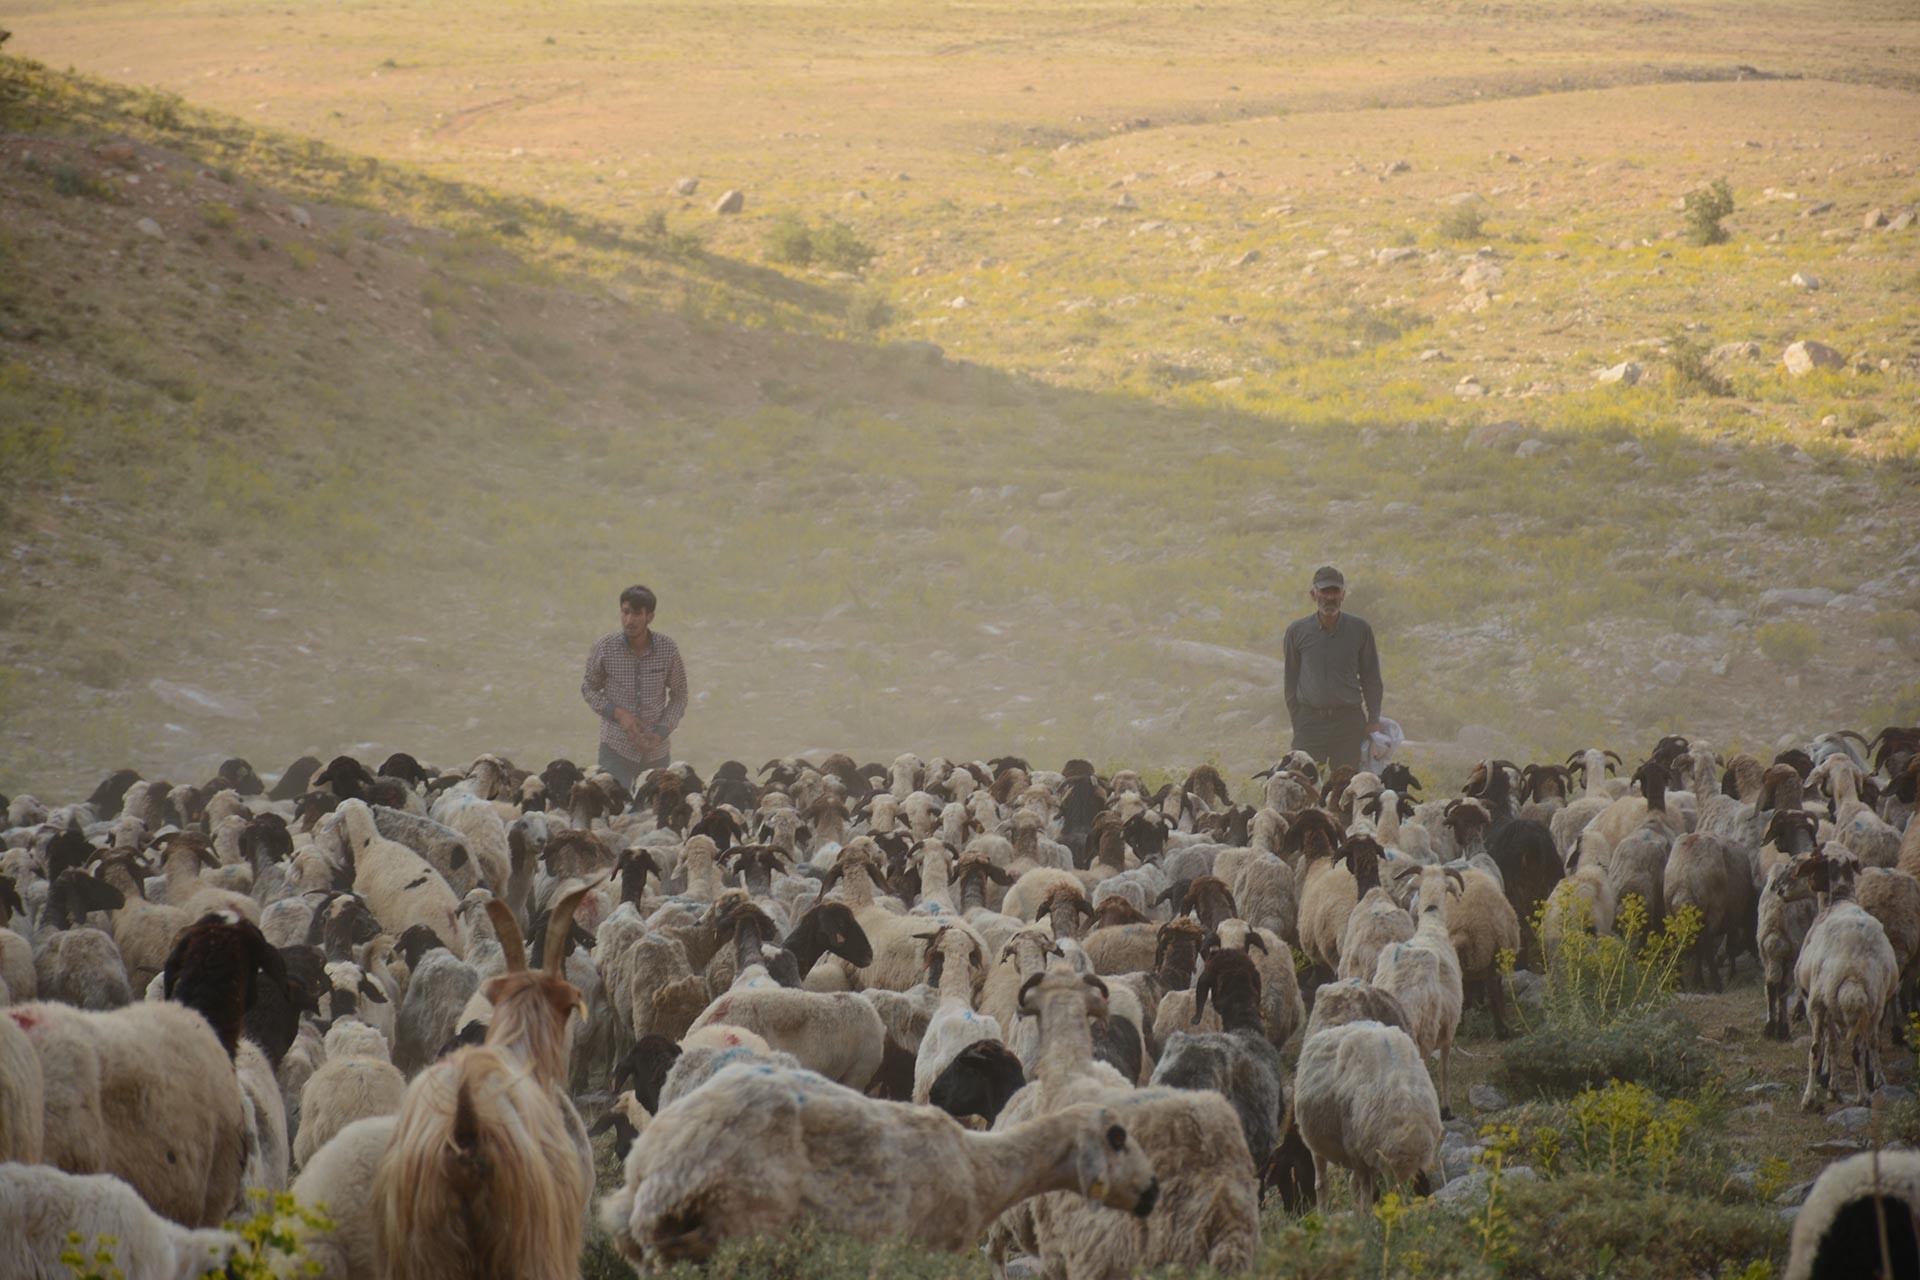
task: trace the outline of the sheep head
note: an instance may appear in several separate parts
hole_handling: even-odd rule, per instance
[[[1085,1016],[1104,1022],[1108,1016],[1109,988],[1097,975],[1080,975],[1062,961],[1042,972],[1031,975],[1022,983],[1017,1002],[1020,1014],[1041,1017],[1045,1021],[1052,1011],[1066,1012],[1078,1006]]]
[[[1180,979],[1178,985],[1184,986],[1191,976],[1209,933],[1198,922],[1184,916],[1180,916],[1161,925],[1156,933],[1156,951],[1154,965],[1156,972],[1168,973]]]
[[[1094,908],[1090,928],[1099,928],[1131,924],[1149,923],[1149,919],[1127,899],[1116,894],[1109,894]]]
[[[1259,1001],[1261,978],[1255,963],[1246,952],[1221,947],[1210,955],[1195,986],[1194,1009],[1191,1022],[1199,1023],[1210,995],[1214,998],[1224,1026],[1230,1029],[1246,1025],[1259,1026]]]

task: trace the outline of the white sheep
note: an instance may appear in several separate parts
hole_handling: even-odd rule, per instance
[[[233,1063],[251,1137],[242,1187],[247,1191],[280,1192],[286,1190],[290,1169],[290,1155],[288,1117],[285,1102],[272,1065],[264,1051],[253,1040],[240,1038]]]
[[[75,1173],[109,1172],[128,1180],[158,1212],[189,1225],[210,1226],[221,1222],[237,1200],[242,1186],[248,1131],[242,1094],[232,1063],[212,1027],[199,1012],[163,1000],[100,1013],[44,1002],[13,1007],[6,1013],[25,1034],[40,1061],[44,1083],[44,1161]]]
[[[387,1115],[358,1120],[342,1129],[311,1156],[290,1188],[300,1206],[316,1213],[330,1225],[322,1229],[300,1220],[291,1227],[298,1244],[298,1260],[291,1260],[280,1274],[323,1280],[359,1280],[379,1273],[373,1194],[376,1172],[391,1140],[397,1118]],[[318,1271],[308,1272],[308,1264],[317,1265]]]
[[[414,924],[429,927],[456,956],[464,956],[464,941],[458,925],[458,900],[444,879],[423,859],[406,846],[379,835],[369,807],[359,800],[344,801],[336,811],[342,835],[352,856],[354,887],[383,928],[396,937]]]
[[[1371,1021],[1358,1021],[1313,1032],[1303,1043],[1295,1079],[1293,1101],[1295,1123],[1314,1158],[1316,1187],[1323,1202],[1328,1194],[1327,1165],[1335,1162],[1353,1171],[1357,1199],[1364,1208],[1372,1206],[1381,1180],[1408,1185],[1418,1194],[1424,1194],[1424,1171],[1434,1162],[1443,1131],[1438,1098],[1417,1044],[1406,1032]]]
[[[368,1117],[398,1114],[406,1088],[406,1078],[389,1061],[386,1040],[376,1028],[345,1019],[334,1024],[325,1037],[326,1059],[307,1083],[301,1094],[301,1122],[293,1147],[293,1156],[303,1168],[314,1154],[345,1126]]]
[[[127,1182],[107,1174],[77,1175],[47,1166],[0,1163],[0,1275],[22,1279],[74,1275],[63,1256],[78,1251],[91,1275],[101,1252],[111,1257],[112,1273],[127,1280],[196,1280],[208,1273],[223,1273],[240,1249],[240,1238],[227,1230],[186,1228],[153,1211]]]
[[[1003,1210],[1040,1192],[1062,1190],[1141,1217],[1149,1213],[1159,1195],[1152,1164],[1115,1111],[1095,1104],[1067,1107],[994,1133],[972,1133],[938,1110],[868,1099],[809,1072],[736,1063],[656,1116],[628,1155],[624,1188],[602,1200],[601,1217],[622,1255],[634,1263],[705,1258],[727,1236],[776,1234],[801,1221],[866,1240],[910,1239],[930,1248],[953,1252],[969,1249]]]
[[[929,980],[937,986],[938,1002],[921,1037],[915,1059],[912,1102],[927,1104],[933,1083],[958,1054],[979,1040],[1002,1040],[1002,1028],[998,1021],[983,1016],[974,1010],[974,996],[984,977],[984,961],[980,944],[961,928],[943,928],[928,942]]]
[[[23,1031],[4,1011],[0,1011],[0,1161],[35,1163],[41,1160],[44,1144],[44,1081],[39,1059]]]
[[[1887,1149],[1861,1152],[1830,1164],[1820,1173],[1794,1219],[1784,1280],[1839,1280],[1891,1274],[1909,1273],[1916,1246],[1915,1222],[1920,1220],[1920,1154],[1910,1150]],[[1893,1259],[1892,1272],[1886,1271],[1881,1239],[1889,1241]]]
[[[1770,1039],[1791,1040],[1794,1014],[1802,1010],[1793,973],[1806,936],[1818,910],[1811,887],[1792,862],[1781,862],[1773,868],[1763,889],[1757,912],[1756,941],[1767,999],[1767,1016],[1764,1032]]]
[[[777,988],[735,988],[722,995],[694,1020],[690,1032],[721,1021],[759,1034],[772,1048],[793,1054],[803,1065],[851,1088],[865,1090],[882,1063],[887,1037],[885,1024],[871,1003],[856,993],[822,992]]]
[[[1405,1012],[1412,1037],[1424,1056],[1438,1054],[1440,1063],[1439,1088],[1441,1119],[1451,1119],[1450,1060],[1464,1001],[1460,962],[1449,936],[1444,903],[1451,885],[1458,882],[1458,875],[1433,866],[1420,872],[1415,910],[1419,922],[1411,939],[1382,950],[1372,977],[1373,986],[1396,997]]]
[[[1899,964],[1882,924],[1846,895],[1851,892],[1851,863],[1817,854],[1800,863],[1801,870],[1813,877],[1817,900],[1828,899],[1829,883],[1833,894],[1810,927],[1795,968],[1795,980],[1812,1032],[1802,1107],[1811,1110],[1819,1105],[1821,1090],[1834,1094],[1834,1076],[1841,1062],[1853,1061],[1860,1100],[1880,1081],[1878,1027],[1886,1005],[1897,987]]]

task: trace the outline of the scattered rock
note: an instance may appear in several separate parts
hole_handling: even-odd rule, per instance
[[[1124,209],[1138,209],[1138,204],[1134,197],[1128,192],[1122,191],[1115,201],[1115,206]]]
[[[1457,382],[1453,389],[1453,393],[1456,397],[1465,398],[1475,398],[1484,397],[1487,393],[1485,387],[1478,382],[1471,374]]]
[[[1482,290],[1472,292],[1466,295],[1456,309],[1463,312],[1476,313],[1485,309],[1492,304],[1492,296],[1487,292]]]
[[[1870,1107],[1862,1106],[1854,1106],[1840,1109],[1828,1115],[1824,1121],[1829,1128],[1848,1133],[1857,1133],[1863,1131],[1870,1125],[1872,1118],[1872,1111]]]
[[[1894,216],[1889,222],[1887,229],[1891,231],[1904,231],[1914,224],[1915,216],[1913,210],[1905,210]]]
[[[1709,354],[1709,362],[1716,364],[1726,364],[1743,361],[1757,361],[1763,357],[1763,349],[1758,342],[1747,341],[1721,344],[1714,347]]]
[[[963,295],[957,296],[950,300],[945,304],[948,308],[957,310],[969,308],[973,305],[972,301]]]
[[[1242,254],[1231,263],[1232,267],[1245,267],[1260,260],[1262,254],[1257,250],[1248,250]]]
[[[713,207],[713,213],[726,215],[737,214],[744,210],[745,200],[744,193],[737,189],[729,189],[720,196]]]
[[[1381,171],[1384,175],[1391,176],[1411,171],[1412,166],[1406,160],[1395,160],[1384,165]]]
[[[1418,358],[1419,363],[1449,362],[1450,358],[1442,349],[1423,349]]]
[[[1790,284],[1807,291],[1817,291],[1820,287],[1820,283],[1817,278],[1802,272],[1795,272],[1790,279]]]
[[[893,349],[918,358],[929,364],[938,365],[944,361],[944,350],[938,345],[929,341],[908,339],[897,341],[891,344]]]
[[[1784,1092],[1786,1087],[1782,1082],[1770,1081],[1747,1086],[1743,1091],[1747,1096],[1758,1096],[1769,1095]]]
[[[1234,376],[1218,380],[1211,383],[1212,389],[1224,391],[1231,391],[1243,388],[1245,384],[1245,378],[1241,376]]]
[[[1471,1086],[1468,1091],[1468,1100],[1475,1110],[1481,1112],[1503,1111],[1509,1104],[1507,1097],[1501,1090],[1491,1084],[1479,1083]]]
[[[1863,220],[1863,228],[1869,230],[1877,229],[1888,225],[1888,218],[1882,209],[1876,207],[1865,214]]]
[[[1052,510],[1062,509],[1071,503],[1071,491],[1065,489],[1052,491],[1038,495],[1034,503],[1039,509]]]
[[[1457,280],[1462,288],[1470,291],[1486,289],[1500,282],[1504,275],[1504,270],[1496,264],[1485,261],[1475,261],[1464,270]]]
[[[249,722],[258,720],[258,714],[252,707],[238,699],[212,693],[187,685],[156,678],[148,683],[149,690],[165,704],[177,710],[218,719]]]
[[[133,164],[137,159],[137,151],[129,141],[114,141],[99,146],[95,152],[99,159],[107,164],[124,167]]]
[[[1660,683],[1671,686],[1680,684],[1686,677],[1686,669],[1683,665],[1672,660],[1663,660],[1654,664],[1650,671],[1651,676]]]
[[[1443,1141],[1440,1151],[1441,1165],[1446,1181],[1450,1183],[1468,1176],[1475,1171],[1474,1160],[1484,1152],[1484,1146],[1464,1142],[1451,1145]]]
[[[165,234],[159,223],[150,217],[142,217],[135,224],[136,229],[141,233],[149,237],[165,239]]]
[[[1789,1187],[1779,1193],[1774,1199],[1774,1204],[1785,1207],[1796,1207],[1802,1204],[1811,1190],[1813,1185],[1812,1181],[1806,1181]]]
[[[696,177],[683,177],[676,180],[670,187],[671,194],[683,197],[690,197],[697,193],[700,180]]]
[[[1375,256],[1378,263],[1387,265],[1416,259],[1420,257],[1420,252],[1417,248],[1406,246],[1380,249]]]
[[[1513,420],[1504,420],[1483,424],[1473,429],[1466,438],[1466,447],[1506,450],[1514,450],[1521,444],[1526,431],[1523,423]]]
[[[1617,383],[1629,386],[1636,385],[1641,379],[1644,373],[1643,367],[1634,361],[1626,361],[1617,365],[1598,372],[1594,375],[1596,382],[1603,384],[1612,384]]]
[[[1805,1148],[1808,1153],[1824,1160],[1838,1159],[1864,1149],[1866,1144],[1863,1138],[1833,1138],[1810,1144]]]
[[[1004,546],[1014,550],[1024,550],[1031,544],[1032,536],[1029,530],[1025,526],[1016,524],[1009,527],[1000,535],[999,542]]]
[[[1770,1102],[1760,1101],[1734,1110],[1731,1114],[1736,1117],[1756,1120],[1771,1117],[1774,1113],[1774,1107]]]
[[[1515,451],[1516,458],[1531,458],[1550,452],[1554,447],[1550,442],[1537,438],[1530,438],[1520,442]]]
[[[1874,1091],[1873,1100],[1884,1106],[1888,1106],[1911,1101],[1916,1097],[1915,1092],[1909,1087],[1887,1084]]]
[[[1477,1170],[1460,1178],[1450,1181],[1435,1193],[1434,1200],[1459,1209],[1476,1209],[1488,1199],[1489,1171]],[[1523,1182],[1537,1180],[1537,1173],[1527,1165],[1506,1167],[1502,1172],[1503,1182]]]
[[[1781,612],[1794,608],[1822,608],[1833,600],[1837,593],[1825,588],[1815,587],[1811,588],[1776,588],[1765,591],[1760,598],[1757,611],[1764,614]]]
[[[1812,217],[1831,212],[1834,207],[1833,201],[1828,200],[1815,201],[1803,209],[1800,216],[1804,218]]]
[[[1782,362],[1791,376],[1801,377],[1817,368],[1834,369],[1844,368],[1845,358],[1835,349],[1817,341],[1803,340],[1789,345],[1782,354]]]

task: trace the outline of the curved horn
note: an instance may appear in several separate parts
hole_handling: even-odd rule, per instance
[[[1458,886],[1460,892],[1464,894],[1464,877],[1458,869],[1451,867],[1444,868],[1446,876]]]
[[[1041,972],[1033,974],[1023,981],[1015,1006],[1023,1012],[1032,1012],[1027,1005],[1029,992],[1047,976],[1044,970]]]
[[[521,972],[527,969],[524,941],[517,923],[509,907],[499,899],[491,899],[484,905],[503,949],[508,972]]]
[[[542,968],[564,977],[564,955],[574,913],[580,902],[587,894],[604,883],[607,877],[602,875],[570,892],[556,901],[549,914]]]

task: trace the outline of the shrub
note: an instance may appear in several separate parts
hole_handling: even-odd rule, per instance
[[[1783,1259],[1790,1227],[1770,1208],[1758,1205],[1730,1205],[1702,1196],[1676,1195],[1633,1180],[1583,1173],[1557,1178],[1509,1183],[1506,1192],[1511,1230],[1504,1274],[1551,1280],[1580,1280],[1600,1274],[1615,1280],[1661,1280],[1749,1273],[1753,1264],[1774,1264]]]
[[[1908,641],[1920,634],[1920,613],[1910,609],[1896,609],[1877,612],[1872,619],[1873,632],[1877,637],[1902,641]]]
[[[1735,206],[1731,190],[1725,178],[1718,178],[1708,187],[1687,193],[1682,200],[1688,229],[1687,238],[1691,244],[1702,246],[1724,243],[1729,235],[1721,225],[1722,220],[1733,212]]]
[[[766,254],[770,260],[788,265],[805,266],[812,264],[815,253],[811,231],[803,218],[792,212],[783,212],[776,217],[768,229],[766,237]]]
[[[847,321],[850,328],[867,332],[876,332],[892,322],[894,314],[893,309],[885,294],[877,289],[867,288],[856,294],[848,304]]]
[[[1711,1060],[1693,1028],[1677,1013],[1667,1010],[1606,1026],[1566,1027],[1543,1026],[1499,1045],[1492,1077],[1499,1083],[1545,1096],[1569,1096],[1616,1081],[1640,1083],[1664,1094],[1689,1094],[1712,1082]]]
[[[1582,1090],[1569,1105],[1566,1132],[1551,1126],[1540,1126],[1531,1133],[1533,1146],[1542,1167],[1549,1172],[1567,1169],[1617,1176],[1643,1175],[1664,1189],[1684,1149],[1698,1128],[1699,1107],[1683,1100],[1666,1101],[1639,1083],[1610,1080],[1604,1086]]]
[[[1485,225],[1485,212],[1477,201],[1468,201],[1453,206],[1444,214],[1438,226],[1439,233],[1443,238],[1456,241],[1472,240],[1482,237]]]
[[[1614,935],[1599,936],[1579,927],[1586,904],[1575,900],[1560,943],[1554,947],[1545,964],[1542,1010],[1546,1025],[1561,1030],[1610,1027],[1618,1023],[1637,1020],[1663,1007],[1678,987],[1680,962],[1701,929],[1701,913],[1688,906],[1668,917],[1663,931],[1650,932],[1646,904],[1636,895],[1629,895],[1617,911]],[[1532,921],[1538,937],[1545,914],[1544,903]]]
[[[232,205],[222,202],[208,202],[200,206],[200,215],[207,225],[218,230],[231,230],[238,225],[239,215]]]
[[[1794,621],[1782,621],[1761,626],[1756,633],[1756,639],[1763,654],[1772,661],[1795,668],[1805,666],[1819,650],[1819,631],[1810,624]]]
[[[106,201],[114,200],[116,194],[109,184],[71,163],[62,162],[54,165],[51,171],[51,184],[55,193],[63,197],[83,197]]]
[[[129,106],[128,114],[158,129],[172,129],[179,127],[182,99],[178,94],[162,91],[153,91],[137,96]]]
[[[1669,387],[1678,395],[1726,396],[1731,388],[1709,363],[1709,350],[1705,344],[1683,333],[1675,333],[1667,342],[1664,357],[1667,363]]]

